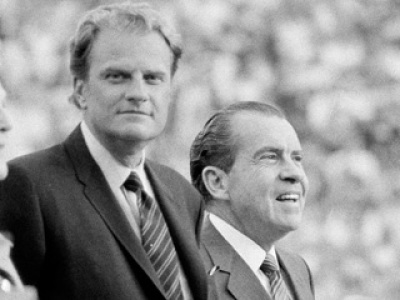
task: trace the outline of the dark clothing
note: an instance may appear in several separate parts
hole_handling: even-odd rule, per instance
[[[7,197],[2,198],[0,202],[0,230],[4,229],[13,233],[15,246],[13,252],[13,259],[24,283],[36,286],[41,300],[52,299],[71,299],[166,300],[156,274],[139,241],[109,187],[99,167],[91,156],[83,138],[81,131],[78,127],[64,143],[39,152],[15,159],[10,164],[9,176],[2,184]],[[206,276],[198,248],[198,236],[203,210],[201,197],[182,176],[168,167],[146,160],[145,170],[154,190],[155,195],[169,228],[194,299],[205,300],[207,296],[207,287]]]
[[[206,268],[208,272],[213,269],[213,275],[209,277],[209,290],[210,296],[219,300],[254,300],[263,299],[272,300],[270,296],[261,284],[259,280],[250,268],[229,243],[223,237],[212,224],[208,218],[206,218],[201,236],[202,244],[202,253]],[[313,282],[310,271],[305,261],[299,256],[282,250],[278,248],[276,250],[278,260],[284,277],[289,289],[295,297],[293,300],[315,300]]]

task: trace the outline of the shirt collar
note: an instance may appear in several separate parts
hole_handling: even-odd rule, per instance
[[[147,181],[144,169],[145,154],[144,150],[142,154],[142,159],[139,165],[132,170],[121,163],[114,158],[111,154],[98,140],[92,133],[85,122],[83,120],[80,124],[83,136],[90,153],[102,171],[107,181],[111,187],[116,187],[120,188],[128,177],[131,171],[136,171],[143,183],[146,179]]]
[[[241,257],[251,269],[255,273],[259,272],[260,267],[264,260],[266,255],[266,251],[248,237],[236,229],[228,223],[219,217],[211,213],[210,214],[210,221],[222,235]],[[273,245],[268,253],[272,255],[275,259],[277,261],[275,246]]]

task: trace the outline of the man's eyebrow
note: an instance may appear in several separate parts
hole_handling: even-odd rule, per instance
[[[109,66],[100,72],[101,75],[111,72],[118,72],[124,74],[130,74],[134,72],[121,66]],[[156,69],[144,69],[142,72],[142,74],[146,75],[147,74],[151,74],[159,76],[166,76],[167,72],[158,68]]]
[[[130,72],[122,67],[108,67],[101,71],[101,74],[104,74],[110,72],[117,72],[126,73],[130,73]]]
[[[161,70],[144,70],[143,73],[145,75],[149,75],[149,74],[151,75],[160,76],[162,77],[167,75],[167,73]]]
[[[303,154],[303,150],[301,149],[297,150],[292,151],[293,154]]]
[[[255,158],[266,152],[273,152],[278,153],[283,152],[283,149],[279,148],[275,146],[265,146],[259,149],[253,154],[253,158]]]
[[[282,153],[284,150],[284,149],[274,146],[265,146],[259,149],[253,154],[253,158],[256,158],[262,154],[266,152]],[[301,149],[297,149],[299,150],[294,150],[290,153],[296,155],[303,154],[303,150]]]

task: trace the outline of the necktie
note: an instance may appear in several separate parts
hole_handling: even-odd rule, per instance
[[[281,274],[273,256],[269,254],[267,254],[260,268],[267,276],[270,281],[271,290],[271,294],[274,300],[292,300],[292,299],[282,278]]]
[[[179,263],[174,245],[164,218],[156,201],[146,194],[139,178],[136,173],[132,172],[124,184],[125,188],[135,193],[137,198],[140,215],[140,228],[142,239],[142,244],[157,274],[164,289],[168,299],[173,300],[183,300],[182,292],[179,279]]]

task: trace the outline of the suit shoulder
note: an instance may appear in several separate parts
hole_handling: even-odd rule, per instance
[[[302,274],[299,276],[297,276],[297,282],[307,290],[308,289],[315,300],[315,293],[313,276],[309,266],[304,258],[298,254],[284,250],[280,248],[276,250],[280,260],[283,261],[285,269],[290,272],[290,269],[293,273]]]
[[[157,174],[158,177],[170,187],[172,191],[176,192],[179,191],[183,191],[191,193],[196,196],[200,196],[197,191],[185,177],[181,174],[172,168],[150,160],[146,160],[146,164]]]
[[[297,268],[306,274],[308,274],[311,280],[311,272],[310,268],[308,264],[304,258],[298,254],[293,252],[290,252],[281,248],[277,248],[277,255],[279,256],[280,260],[282,260],[286,266],[291,265],[289,266],[293,266]]]
[[[298,263],[305,264],[305,265],[307,264],[303,257],[300,255],[294,252],[289,251],[280,247],[276,247],[278,248],[276,250],[278,254],[282,259],[294,261]]]
[[[66,154],[62,145],[56,145],[49,148],[28,154],[17,157],[13,159],[9,162],[10,171],[11,173],[20,171],[24,170],[28,172],[32,172],[36,175],[40,174],[41,170],[49,168],[51,166],[55,166],[62,163],[66,158]]]
[[[178,172],[170,167],[159,163],[152,160],[147,159],[146,162],[153,170],[159,174],[161,174],[160,176],[166,177],[173,176],[181,177],[183,179],[185,178]]]

